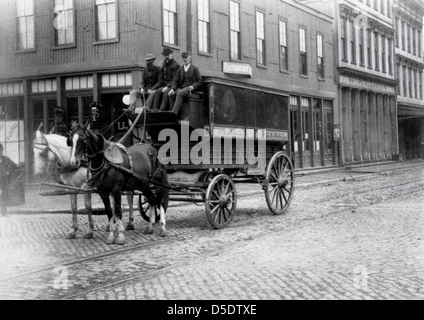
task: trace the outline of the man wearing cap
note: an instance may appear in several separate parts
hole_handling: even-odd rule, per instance
[[[169,48],[164,48],[162,55],[164,55],[165,59],[163,63],[161,71],[159,75],[159,79],[158,81],[151,90],[154,91],[155,97],[154,101],[159,101],[161,95],[163,96],[162,101],[160,106],[160,110],[165,111],[170,109],[174,102],[174,97],[167,96],[171,88],[172,81],[176,73],[180,66],[173,58],[173,50]],[[159,103],[156,106],[154,102],[152,110],[158,107]],[[157,94],[159,98],[155,98]]]
[[[54,109],[53,113],[54,119],[49,131],[50,134],[56,134],[64,136],[67,132],[67,129],[65,121],[65,114],[66,112],[64,108],[60,106],[58,106]]]
[[[151,89],[158,81],[160,72],[160,68],[154,65],[155,58],[152,54],[148,53],[145,58],[146,63],[146,67],[143,72],[139,90],[132,90],[130,93],[128,103],[130,106],[136,103],[138,98],[140,98],[145,94],[150,94],[146,101],[144,101],[146,109],[151,109],[154,104],[154,97],[153,93]]]
[[[147,54],[145,59],[146,61],[146,67],[144,71],[143,71],[141,84],[140,91],[142,95],[148,93],[149,97],[145,103],[146,109],[151,109],[154,104],[154,96],[151,90],[156,83],[158,82],[159,78],[160,71],[160,67],[154,65],[155,58],[151,53]],[[156,106],[158,103],[156,101]]]
[[[172,83],[172,88],[169,92],[169,95],[173,95],[176,94],[176,98],[175,103],[172,110],[175,114],[179,115],[180,110],[184,99],[188,98],[191,94],[192,91],[197,90],[201,86],[202,82],[202,78],[200,73],[197,67],[191,64],[192,57],[190,52],[183,52],[182,55],[183,62],[183,66],[180,67],[175,76]]]

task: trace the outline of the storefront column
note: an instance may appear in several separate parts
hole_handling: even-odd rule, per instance
[[[371,160],[376,161],[377,159],[377,131],[376,126],[377,128],[376,117],[376,94],[370,91],[369,96],[369,102],[370,100],[369,109],[369,116],[370,122],[369,129],[369,136],[370,148]]]
[[[344,161],[346,163],[353,163],[352,143],[351,112],[351,88],[342,88],[342,128],[342,134],[343,132],[342,139],[343,143]]]
[[[388,161],[392,158],[391,153],[391,139],[392,141],[391,134],[391,126],[390,101],[390,97],[386,95],[384,97],[384,112],[385,118],[384,116],[384,120],[385,140],[384,138],[385,144],[385,157]]]
[[[361,134],[360,113],[360,99],[359,90],[352,90],[352,105],[351,103],[352,109],[352,137],[353,153],[353,157],[355,162],[362,162],[361,149],[361,137],[360,132]]]
[[[361,135],[361,142],[362,148],[361,152],[363,161],[370,161],[369,146],[368,133],[369,129],[368,108],[368,92],[366,91],[361,91],[360,94],[360,106],[361,112],[360,110],[361,117],[360,115]]]
[[[397,103],[396,98],[392,96],[389,100],[390,100],[390,109],[391,127],[392,137],[391,146],[391,150],[392,156],[395,155],[399,155],[399,137],[397,113]]]

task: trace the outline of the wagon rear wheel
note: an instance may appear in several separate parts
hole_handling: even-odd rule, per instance
[[[236,210],[237,200],[235,185],[231,178],[223,173],[217,176],[210,182],[205,195],[205,208],[207,219],[214,228],[218,229],[222,228],[229,223],[232,219]]]
[[[149,214],[150,205],[147,200],[147,198],[143,195],[139,195],[138,207],[140,214],[144,220],[148,222],[150,221]],[[156,206],[155,209],[155,222],[159,222],[160,218],[160,214]],[[169,196],[166,196],[164,200],[165,200],[164,204],[163,205],[166,211],[168,207]]]
[[[290,159],[286,153],[281,151],[275,154],[271,159],[268,165],[266,173],[266,184],[264,185],[266,201],[271,212],[276,215],[284,213],[288,208],[292,199],[294,191],[294,173],[293,166]]]

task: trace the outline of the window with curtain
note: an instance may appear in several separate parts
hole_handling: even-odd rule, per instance
[[[74,11],[74,0],[54,0],[54,40],[56,46],[74,44],[75,40]]]
[[[381,56],[382,72],[386,73],[386,38],[387,37],[383,36],[381,38]]]
[[[348,61],[347,60],[347,44],[346,25],[346,19],[342,17],[341,22],[341,38],[342,60]]]
[[[350,21],[350,35],[351,35],[350,39],[351,57],[351,61],[352,63],[356,63],[356,38],[355,25],[354,21]]]
[[[374,35],[374,44],[375,62],[375,70],[379,71],[379,57],[380,59],[379,52],[379,36],[378,32],[375,32]]]
[[[177,15],[176,0],[163,0],[163,22],[164,42],[169,44],[176,45],[178,44],[178,39],[177,34],[178,36],[177,19]]]
[[[232,60],[241,60],[241,54],[240,21],[240,4],[234,1],[230,1],[230,56]]]
[[[17,49],[20,50],[34,49],[35,45],[34,16],[34,5],[33,0],[17,0],[17,18]]]
[[[199,51],[204,52],[211,53],[210,46],[210,28],[209,5],[209,0],[198,0],[198,25],[199,47]]]
[[[280,20],[279,21],[279,33],[280,53],[280,70],[287,71],[288,69],[288,62],[287,41],[287,25],[286,21]]]
[[[265,55],[265,15],[264,13],[260,11],[256,11],[256,40],[257,46],[256,44],[257,54],[257,63],[261,65],[265,65],[266,64]]]
[[[117,19],[116,0],[95,0],[96,22],[96,40],[100,41],[102,40],[117,39]]]

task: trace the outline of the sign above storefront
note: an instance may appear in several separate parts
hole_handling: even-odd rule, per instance
[[[247,76],[252,77],[252,68],[250,64],[243,63],[227,62],[223,61],[223,72],[227,74],[232,74],[243,75]]]
[[[396,93],[395,87],[379,83],[364,80],[356,78],[343,76],[340,76],[339,81],[340,84],[351,86],[366,90],[373,91],[377,91],[388,94],[392,94],[395,95]]]

